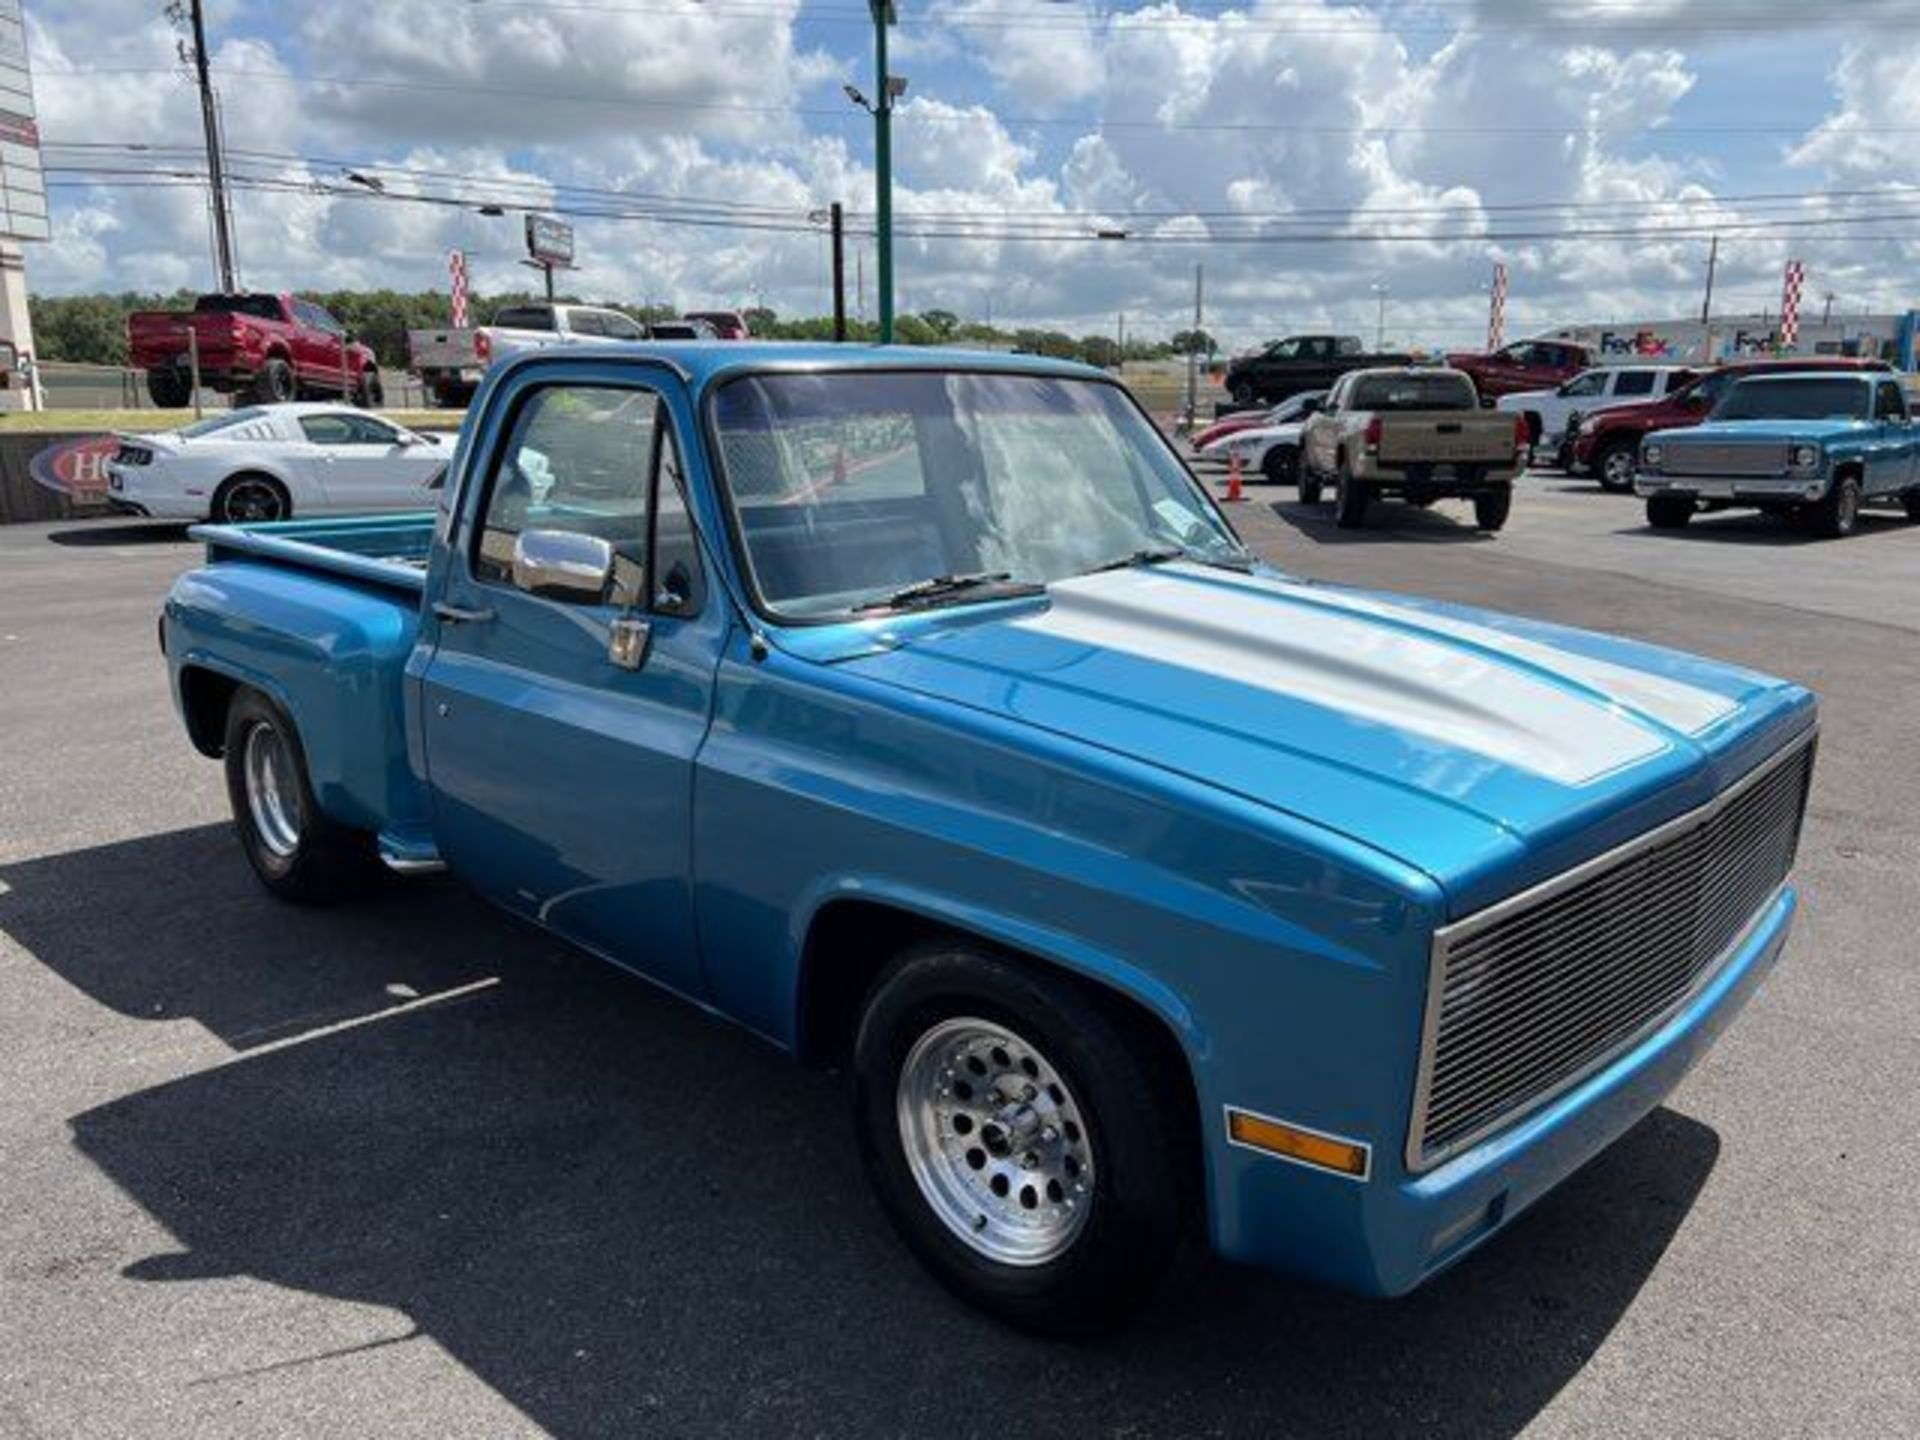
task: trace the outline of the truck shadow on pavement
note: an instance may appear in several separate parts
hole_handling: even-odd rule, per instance
[[[70,1120],[77,1148],[173,1234],[179,1248],[125,1265],[126,1283],[179,1284],[226,1275],[395,1308],[501,1396],[555,1436],[1004,1433],[1006,1427],[1159,1434],[1508,1436],[1522,1429],[1590,1359],[1649,1277],[1715,1164],[1719,1140],[1708,1127],[1660,1110],[1478,1257],[1407,1300],[1363,1302],[1195,1257],[1166,1301],[1131,1331],[1102,1343],[1050,1344],[1019,1337],[948,1299],[893,1240],[855,1158],[839,1077],[801,1069],[759,1042],[498,916],[451,884],[401,888],[366,905],[322,913],[281,907],[258,891],[225,827],[209,827],[0,867],[0,930],[90,997],[126,1017],[193,1017],[240,1052],[233,1061],[110,1101]],[[337,1353],[275,1353],[271,1337],[227,1369],[184,1369],[178,1385],[272,1385],[279,1370],[336,1364]],[[460,996],[391,1013],[391,1006],[452,991]]]
[[[1884,513],[1861,513],[1858,530],[1843,540],[1814,535],[1789,522],[1754,511],[1736,511],[1697,514],[1683,529],[1657,529],[1644,521],[1620,527],[1614,534],[1646,536],[1655,540],[1683,543],[1736,543],[1784,548],[1871,543],[1874,538],[1893,535],[1912,526],[1902,517]]]
[[[1494,541],[1497,536],[1474,528],[1471,508],[1463,502],[1439,502],[1431,509],[1392,500],[1377,500],[1369,509],[1364,527],[1346,530],[1337,525],[1331,504],[1305,505],[1293,499],[1267,502],[1272,512],[1306,538],[1322,545],[1405,543],[1477,544]]]
[[[49,531],[46,537],[50,543],[70,548],[118,547],[150,544],[154,545],[187,543],[188,522],[168,521],[99,521],[69,529]]]

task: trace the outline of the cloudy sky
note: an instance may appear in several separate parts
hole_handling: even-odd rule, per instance
[[[1390,341],[1465,344],[1483,335],[1492,261],[1511,267],[1510,330],[1697,310],[1710,227],[1722,233],[1718,310],[1777,308],[1783,260],[1804,259],[1814,300],[1832,291],[1836,311],[1904,309],[1920,300],[1920,4],[1910,0],[1346,0],[901,0],[892,67],[910,81],[896,119],[899,307],[1110,332],[1120,311],[1131,329],[1164,335],[1190,310],[1194,264],[1205,265],[1209,324],[1232,343],[1322,326],[1371,333],[1384,285]],[[821,313],[829,307],[826,240],[808,215],[841,199],[856,231],[871,222],[871,121],[841,93],[845,82],[873,93],[872,30],[857,0],[209,0],[210,44],[235,170],[249,182],[235,197],[244,282],[262,288],[444,288],[448,247],[468,249],[481,289],[525,288],[517,219],[479,215],[478,203],[545,204],[578,214],[580,265],[570,288],[594,298]],[[199,108],[162,0],[27,0],[29,37],[53,190],[55,241],[29,254],[29,282],[41,293],[211,284],[205,203],[184,174],[199,164]],[[378,180],[386,199],[344,180],[348,168]]]

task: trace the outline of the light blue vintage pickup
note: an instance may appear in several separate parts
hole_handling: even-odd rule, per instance
[[[1298,582],[1255,561],[1124,388],[1095,371],[1022,357],[736,344],[546,352],[497,366],[467,419],[440,515],[203,529],[209,562],[176,582],[161,637],[192,743],[224,761],[240,839],[260,879],[290,900],[336,900],[382,872],[448,868],[478,894],[807,1058],[848,1064],[857,1132],[883,1204],[914,1251],[953,1289],[1015,1323],[1054,1332],[1114,1324],[1154,1293],[1183,1237],[1204,1234],[1220,1254],[1374,1293],[1402,1293],[1474,1249],[1658,1104],[1746,999],[1782,948],[1796,900],[1788,878],[1813,765],[1815,703],[1793,683],[1627,641],[1438,604]]]
[[[1703,424],[1691,428],[1652,432],[1642,443],[1634,489],[1645,499],[1648,524],[1661,529],[1682,528],[1700,510],[1755,507],[1829,539],[1853,534],[1867,503],[1900,504],[1912,520],[1920,521],[1920,429],[1915,428],[1899,378],[1886,373],[1772,372],[1736,381]]]

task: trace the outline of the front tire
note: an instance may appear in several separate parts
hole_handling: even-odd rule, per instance
[[[1303,463],[1298,482],[1298,497],[1301,504],[1312,506],[1321,503],[1323,486],[1321,479],[1307,470]]]
[[[353,389],[352,402],[358,408],[370,410],[379,408],[384,405],[384,390],[383,383],[377,370],[370,366],[361,372],[359,379]]]
[[[879,982],[863,1015],[855,1048],[855,1121],[862,1152],[884,1207],[907,1244],[940,1281],[963,1299],[1022,1329],[1049,1334],[1084,1334],[1117,1328],[1157,1294],[1188,1230],[1197,1175],[1177,1097],[1184,1091],[1145,1024],[1071,979],[960,940],[932,942],[904,953]]]
[[[1601,488],[1611,493],[1626,493],[1631,491],[1637,467],[1637,448],[1633,441],[1615,441],[1603,445],[1593,457],[1592,471]]]
[[[1824,497],[1805,512],[1810,533],[1822,538],[1836,539],[1849,537],[1857,530],[1862,498],[1860,480],[1852,474],[1834,478]]]
[[[1906,515],[1910,521],[1920,523],[1920,490],[1910,490],[1903,495],[1902,500]]]
[[[303,747],[291,719],[262,693],[242,686],[235,694],[228,711],[224,742],[225,771],[231,809],[244,853],[262,884],[278,898],[301,904],[329,904],[365,887],[378,871],[370,836],[335,823],[318,806],[309,783]]]
[[[1230,388],[1230,397],[1236,404],[1245,405],[1250,405],[1256,402],[1258,398],[1256,389],[1250,382],[1240,381],[1233,384]]]

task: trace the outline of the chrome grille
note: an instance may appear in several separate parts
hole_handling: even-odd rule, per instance
[[[1655,1024],[1703,982],[1785,881],[1792,864],[1812,770],[1812,740],[1774,758],[1703,807],[1564,875],[1436,933],[1408,1161],[1415,1170],[1433,1165],[1578,1080]]]
[[[1686,442],[1669,443],[1661,469],[1672,475],[1755,477],[1776,476],[1786,472],[1788,463],[1787,447],[1783,444]]]

